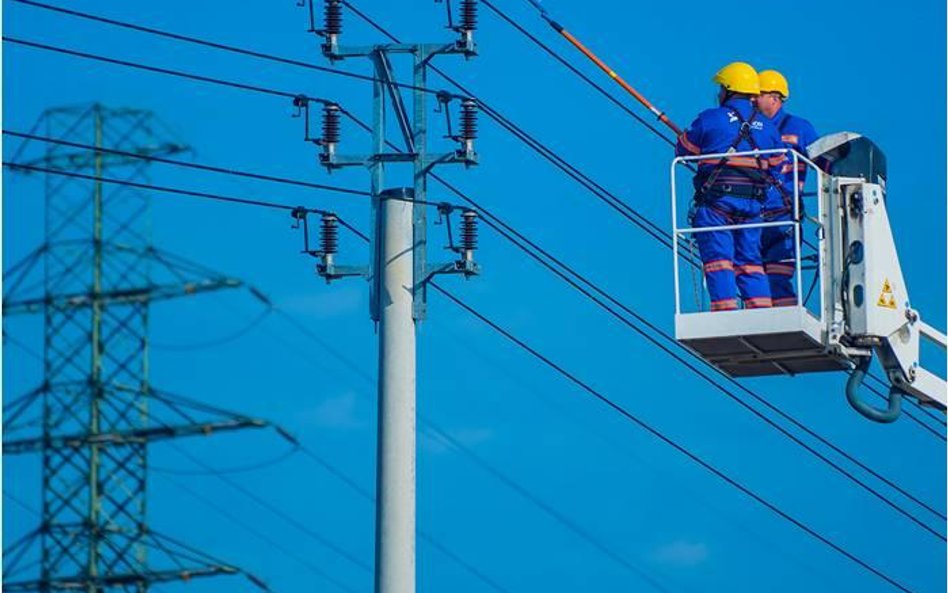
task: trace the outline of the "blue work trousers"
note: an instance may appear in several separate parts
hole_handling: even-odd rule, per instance
[[[761,237],[761,249],[765,272],[768,278],[772,299],[773,306],[796,306],[798,301],[793,281],[796,272],[795,243],[794,225],[785,226],[764,228]],[[791,212],[785,211],[766,216],[767,222],[790,221],[794,218]]]
[[[738,292],[746,309],[772,306],[769,284],[762,265],[761,248],[761,227],[720,231],[712,231],[695,233],[709,292],[712,311],[733,310],[738,308]],[[759,223],[761,219],[761,203],[757,199],[730,195],[712,196],[708,195],[701,200],[695,212],[693,225],[697,228]]]

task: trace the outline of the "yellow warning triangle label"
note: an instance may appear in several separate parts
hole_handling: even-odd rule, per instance
[[[877,303],[878,306],[895,310],[897,307],[891,285],[887,277],[884,281],[881,293]]]

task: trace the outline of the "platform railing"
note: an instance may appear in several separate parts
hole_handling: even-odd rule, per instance
[[[670,167],[671,179],[671,213],[672,217],[675,305],[676,316],[681,313],[680,244],[697,233],[755,228],[794,227],[794,260],[797,301],[797,307],[806,307],[805,287],[803,283],[803,253],[801,247],[806,245],[814,248],[816,253],[816,278],[819,283],[816,291],[819,295],[818,319],[822,323],[825,313],[824,292],[823,288],[829,280],[826,276],[824,243],[826,239],[824,232],[817,232],[818,245],[814,246],[803,239],[803,224],[808,220],[813,221],[822,230],[824,202],[823,197],[825,172],[810,159],[789,148],[681,156],[673,159]],[[771,157],[777,154],[786,154],[792,162],[793,178],[793,215],[790,221],[766,221],[708,227],[679,226],[677,186],[676,176],[679,167],[700,160],[740,157]],[[811,219],[801,216],[801,198],[806,196],[800,192],[800,163],[804,163],[806,168],[814,170],[817,192],[816,201],[817,219]],[[703,284],[704,270],[699,269]],[[689,204],[693,204],[693,194],[689,198]]]

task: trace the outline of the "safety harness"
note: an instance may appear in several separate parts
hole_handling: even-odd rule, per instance
[[[696,190],[695,203],[703,205],[709,202],[708,196],[732,195],[756,199],[761,201],[765,199],[767,186],[772,185],[780,191],[785,203],[789,203],[786,190],[775,177],[766,173],[770,164],[757,153],[753,158],[756,167],[733,165],[728,164],[734,159],[747,157],[733,157],[729,154],[725,154],[715,164],[713,169],[705,176],[703,183],[697,175],[695,181]],[[747,141],[753,151],[760,151],[759,145],[751,134],[752,126],[760,112],[754,104],[749,118],[745,119],[735,107],[732,112],[741,124],[737,135],[725,152],[730,153],[737,152],[738,147],[742,141]],[[751,183],[746,185],[742,184],[717,183],[718,178],[725,170],[748,178]]]

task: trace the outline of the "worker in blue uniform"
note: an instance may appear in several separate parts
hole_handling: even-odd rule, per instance
[[[755,101],[760,91],[758,73],[750,64],[736,62],[723,67],[712,80],[719,85],[718,107],[704,111],[678,138],[676,155],[695,155],[775,149],[783,147],[776,129],[769,119],[757,110]],[[697,228],[760,223],[763,202],[769,187],[778,182],[772,172],[782,167],[785,157],[783,153],[753,156],[715,157],[698,160],[695,178],[695,207],[691,224]],[[761,227],[695,233],[709,292],[711,311],[738,310],[738,294],[746,309],[772,307],[769,283],[762,264],[761,249]]]
[[[786,145],[801,155],[808,156],[807,147],[818,138],[815,130],[811,123],[805,119],[788,113],[783,107],[789,96],[789,86],[785,77],[775,69],[759,72],[761,91],[757,101],[758,109],[773,122]],[[768,278],[774,306],[795,306],[799,301],[792,281],[796,271],[796,240],[793,226],[764,227],[761,248],[765,271]],[[764,221],[790,221],[794,219],[794,193],[794,160],[788,157],[781,170],[782,184],[769,190],[763,208]],[[802,193],[807,171],[806,162],[797,161],[797,190]],[[801,201],[799,205],[801,215],[803,206]]]

